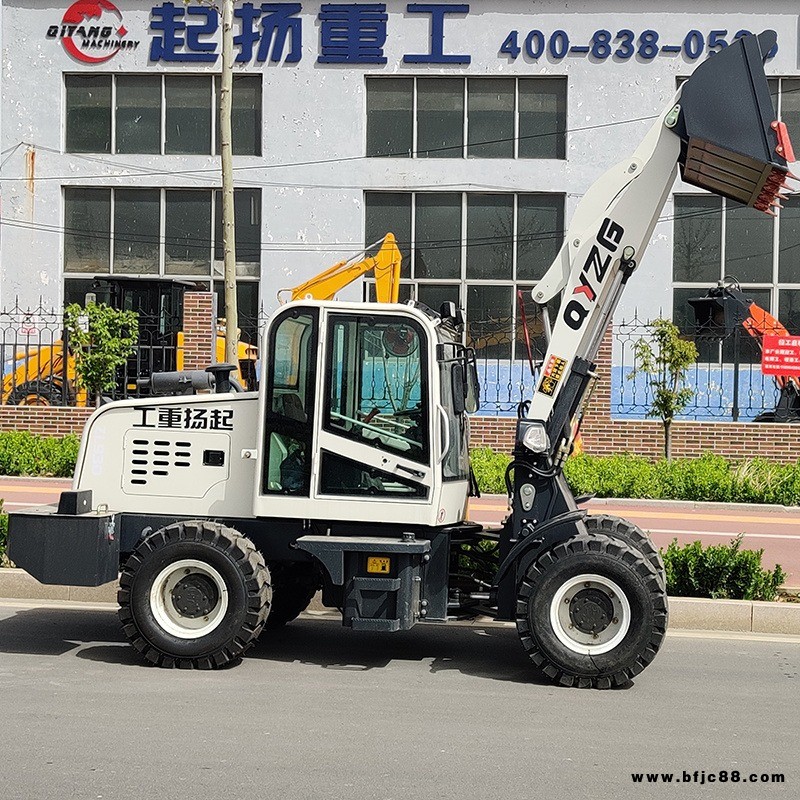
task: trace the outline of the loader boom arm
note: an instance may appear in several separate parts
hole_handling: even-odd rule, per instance
[[[374,273],[377,301],[381,303],[398,303],[402,257],[393,234],[387,233],[378,252],[374,255],[358,260],[353,259],[339,262],[298,286],[288,289],[281,289],[277,295],[291,291],[291,301],[307,299],[332,300],[339,291],[370,272]]]
[[[773,32],[766,32],[758,36],[747,36],[701,65],[679,89],[631,157],[611,168],[592,185],[578,205],[557,258],[532,291],[534,301],[542,307],[563,291],[561,304],[533,397],[528,405],[529,441],[545,457],[550,469],[558,470],[568,454],[581,418],[582,408],[594,381],[594,359],[628,280],[642,258],[680,166],[682,180],[771,214],[789,173],[783,156],[789,138],[782,123],[776,123],[763,66],[764,56],[775,41]]]

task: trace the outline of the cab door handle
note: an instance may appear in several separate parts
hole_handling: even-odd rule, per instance
[[[417,478],[422,479],[425,477],[425,473],[419,470],[411,468],[401,464],[396,464],[396,469],[401,470]]]

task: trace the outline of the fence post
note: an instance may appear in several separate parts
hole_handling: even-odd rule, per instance
[[[68,371],[69,349],[69,331],[65,325],[62,331],[62,353],[61,378],[62,406],[70,406],[69,397],[69,375]]]
[[[740,362],[740,327],[737,325],[734,329],[733,335],[734,337],[734,361],[733,384],[732,413],[732,418],[733,422],[737,422],[739,417],[739,384]]]

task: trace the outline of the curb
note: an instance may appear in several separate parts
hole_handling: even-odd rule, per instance
[[[719,600],[696,598],[669,598],[670,615],[669,628],[675,630],[731,631],[742,632],[800,635],[800,604],[755,601]],[[117,583],[113,582],[97,587],[50,586],[41,584],[22,569],[0,569],[0,598],[8,599],[78,601],[89,603],[116,603]],[[309,611],[317,612],[328,611],[320,602],[317,594],[309,607]]]
[[[770,504],[730,503],[722,502],[673,500],[669,499],[629,498],[606,498],[594,497],[585,504],[591,507],[598,506],[607,506],[614,507],[619,506],[628,507],[635,506],[662,507],[677,510],[693,511],[698,510],[730,510],[763,512],[769,514],[790,514],[797,515],[799,508]],[[482,493],[481,498],[494,501],[506,503],[508,498],[505,494],[498,494]]]

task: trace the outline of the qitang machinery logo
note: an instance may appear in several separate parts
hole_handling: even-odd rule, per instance
[[[79,0],[66,9],[60,24],[48,26],[46,35],[48,39],[60,40],[67,53],[80,62],[87,64],[100,64],[108,61],[122,50],[135,50],[140,42],[131,39],[123,21],[121,11],[109,0]]]

